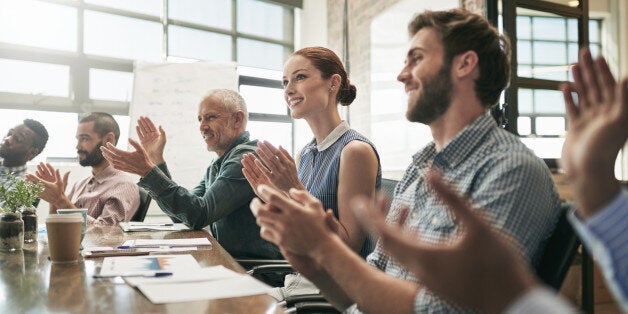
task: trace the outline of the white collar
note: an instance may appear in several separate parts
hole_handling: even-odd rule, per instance
[[[326,138],[316,145],[316,147],[318,151],[322,151],[328,148],[333,144],[346,132],[350,129],[349,125],[346,121],[342,121],[335,129],[330,132]]]

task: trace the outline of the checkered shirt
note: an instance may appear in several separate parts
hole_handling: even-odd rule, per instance
[[[559,201],[548,168],[515,136],[498,127],[490,116],[485,115],[477,119],[463,130],[438,153],[432,142],[413,156],[413,160],[394,192],[394,198],[387,220],[397,221],[399,205],[406,204],[410,209],[406,224],[407,228],[418,230],[418,235],[423,241],[434,242],[452,241],[451,235],[457,233],[458,228],[453,216],[436,198],[424,181],[426,172],[433,166],[439,167],[447,181],[455,185],[459,193],[467,195],[485,214],[494,228],[509,232],[518,241],[517,245],[533,265],[539,261],[546,241],[552,232],[558,217]],[[414,313],[469,312],[474,310],[457,307],[438,298],[425,288],[421,288],[415,297]],[[420,283],[420,279],[415,278],[399,264],[383,252],[379,242],[375,250],[367,259],[369,263],[393,276]],[[348,312],[360,312],[354,305]]]

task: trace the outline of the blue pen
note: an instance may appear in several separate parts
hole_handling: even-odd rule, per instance
[[[172,272],[156,272],[152,275],[148,275],[144,277],[162,277],[174,275],[173,274]]]
[[[116,249],[131,249],[132,247],[133,246],[125,245],[121,245],[116,247],[118,248]]]
[[[94,273],[93,278],[101,278],[118,277],[116,276],[125,277],[162,277],[171,276],[174,274],[171,272],[156,272],[152,273],[147,273],[143,274],[135,273],[136,274],[130,273],[122,273],[124,274],[111,275],[103,276],[99,274],[95,274]]]

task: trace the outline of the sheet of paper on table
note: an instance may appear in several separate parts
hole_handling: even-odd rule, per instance
[[[140,239],[128,240],[124,242],[122,246],[130,248],[155,247],[155,248],[164,247],[188,247],[203,246],[207,246],[212,245],[208,238],[185,238],[183,239]]]
[[[236,274],[235,277],[204,281],[169,283],[142,283],[136,287],[153,303],[157,304],[194,301],[237,297],[248,296],[268,293],[273,288],[246,274]]]
[[[217,266],[212,266],[186,272],[175,272],[172,276],[162,277],[125,277],[124,279],[127,284],[133,287],[143,284],[154,284],[177,283],[208,281],[220,280],[230,278],[236,278],[242,275],[235,272],[221,265]]]
[[[125,232],[134,232],[157,231],[175,231],[190,230],[189,227],[182,223],[161,223],[139,222],[120,222],[119,227]]]
[[[129,276],[151,276],[157,273],[166,272],[174,274],[179,272],[186,273],[200,271],[201,267],[193,256],[189,254],[184,254],[180,255],[162,255],[130,256],[105,257],[98,277]]]
[[[97,257],[118,256],[130,256],[139,255],[160,254],[176,252],[192,251],[196,251],[198,249],[196,246],[190,247],[172,247],[166,246],[164,247],[146,247],[134,248],[122,249],[111,247],[85,247],[81,253],[84,257],[89,258]]]

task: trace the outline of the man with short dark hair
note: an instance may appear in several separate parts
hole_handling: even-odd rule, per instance
[[[540,261],[545,242],[557,222],[559,202],[548,168],[517,137],[500,128],[487,113],[488,108],[497,103],[500,94],[507,84],[510,75],[508,41],[483,17],[458,9],[446,11],[427,11],[415,17],[409,26],[411,41],[405,65],[396,79],[404,84],[408,99],[406,116],[409,121],[429,125],[434,140],[416,154],[395,190],[387,221],[402,223],[416,233],[417,240],[438,244],[461,232],[459,222],[438,200],[425,181],[425,175],[431,168],[438,168],[446,179],[455,183],[458,189],[483,208],[483,213],[494,228],[507,231],[513,235],[513,243],[531,263]],[[284,255],[294,267],[315,283],[328,300],[341,310],[375,313],[463,312],[470,311],[440,299],[420,283],[422,278],[416,278],[384,251],[379,243],[366,262],[348,248],[336,233],[334,225],[318,201],[304,191],[290,190],[290,198],[272,188],[264,186],[258,191],[268,203],[264,204],[256,199],[251,205],[261,229],[262,237],[280,246]]]
[[[88,223],[101,224],[116,224],[120,221],[128,221],[133,217],[139,206],[139,191],[131,177],[124,173],[111,167],[100,151],[100,147],[108,143],[116,144],[120,134],[119,126],[115,120],[109,113],[94,112],[82,118],[79,122],[76,136],[77,140],[77,150],[80,166],[91,167],[93,175],[77,182],[66,195],[65,191],[68,183],[69,172],[65,173],[63,178],[58,170],[48,163],[39,163],[35,176],[27,173],[27,179],[32,182],[41,181],[46,188],[40,197],[50,203],[50,213],[55,213],[58,208],[87,208]]]
[[[7,178],[9,174],[16,177],[23,178],[26,173],[26,163],[41,153],[45,147],[49,137],[46,128],[40,122],[30,119],[25,119],[22,124],[16,126],[8,131],[0,145],[0,183],[6,182]]]

